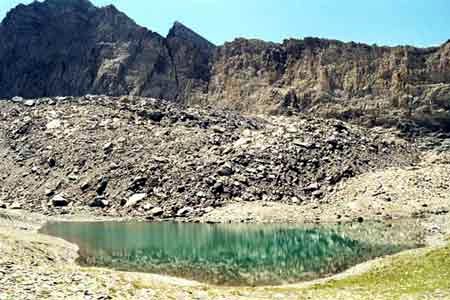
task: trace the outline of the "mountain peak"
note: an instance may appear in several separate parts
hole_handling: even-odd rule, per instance
[[[169,32],[169,36],[175,34],[185,31],[186,31],[190,32],[195,33],[194,31],[189,28],[179,21],[175,21],[172,26]]]
[[[172,27],[175,28],[184,28],[189,29],[189,28],[179,21],[175,21]]]
[[[214,44],[213,44],[203,37],[182,23],[178,21],[175,21],[167,36],[168,39],[175,38],[185,39],[200,45],[203,47],[210,48],[214,47]]]
[[[19,24],[33,23],[37,20],[44,20],[51,15],[59,14],[60,12],[75,11],[84,13],[88,13],[98,9],[88,0],[46,0],[42,2],[35,1],[27,5],[21,4],[10,10],[2,21],[2,25],[11,26],[15,27]]]
[[[42,3],[52,6],[59,7],[69,7],[67,6],[73,7],[89,9],[95,8],[91,1],[87,0],[47,0]]]

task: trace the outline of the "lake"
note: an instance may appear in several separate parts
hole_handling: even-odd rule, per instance
[[[62,222],[46,224],[40,231],[43,233],[62,238],[78,245],[80,249],[78,263],[84,266],[108,267],[118,270],[155,273],[180,277],[218,285],[274,285],[313,279],[337,273],[357,264],[374,258],[419,246],[419,242],[414,238],[399,232],[396,226],[373,223],[327,226],[308,226],[205,224],[124,222]]]

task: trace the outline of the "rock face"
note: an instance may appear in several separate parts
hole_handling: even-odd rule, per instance
[[[42,3],[36,1],[29,5],[20,5],[7,14],[0,28],[0,94],[4,97],[19,95],[26,97],[77,95],[90,93],[109,94],[135,94],[169,98],[175,98],[177,94],[177,86],[175,70],[164,38],[159,35],[139,26],[113,6],[96,8],[88,0],[48,0]]]
[[[370,125],[384,124],[404,119],[416,119],[420,122],[428,122],[432,126],[433,117],[444,119],[448,117],[450,93],[450,41],[439,48],[420,49],[411,47],[381,47],[312,38],[306,38],[302,40],[286,40],[281,44],[269,43],[256,40],[238,39],[217,49],[211,72],[208,100],[210,104],[220,105],[258,112],[285,111],[291,109],[346,119],[362,119]]]
[[[310,112],[324,116],[358,121],[370,125],[387,124],[408,127],[410,121],[426,127],[450,130],[450,41],[439,47],[421,49],[407,46],[395,47],[382,47],[312,38],[286,40],[282,43],[271,43],[258,40],[238,39],[217,47],[177,21],[166,38],[137,25],[113,6],[98,8],[86,0],[47,0],[17,7],[7,14],[0,27],[0,96],[8,98],[19,95],[28,98],[46,96],[95,94],[148,96],[176,101],[186,104],[199,104],[219,106],[257,113],[296,111]]]
[[[215,46],[208,41],[180,23],[176,21],[167,37],[167,42],[176,71],[178,87],[178,99],[186,103],[197,102],[205,102],[208,91],[208,83],[210,79],[210,66],[215,48]]]
[[[22,102],[0,101],[0,202],[10,208],[18,202],[22,208],[50,213],[88,209],[104,214],[149,217],[197,216],[232,201],[274,201],[299,205],[319,203],[340,181],[371,170],[394,166],[408,166],[416,162],[418,153],[415,146],[388,132],[380,132],[334,120],[295,116],[275,116],[264,118],[247,117],[226,110],[214,109],[181,108],[178,104],[148,98],[132,97],[85,96],[77,97],[35,99],[35,106],[27,106]]]

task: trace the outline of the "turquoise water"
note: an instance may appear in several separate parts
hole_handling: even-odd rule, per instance
[[[302,228],[285,226],[184,224],[172,223],[135,223],[105,222],[83,223],[74,222],[70,223],[49,223],[40,232],[63,238],[78,245],[80,249],[79,264],[86,266],[96,266],[113,268],[118,270],[148,272],[176,276],[220,285],[251,285],[280,284],[315,278],[339,272],[358,263],[386,254],[394,253],[410,247],[412,245],[375,244],[353,239],[333,228]]]

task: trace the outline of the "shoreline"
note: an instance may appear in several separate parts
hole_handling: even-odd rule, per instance
[[[450,221],[445,218],[434,217],[427,219],[420,219],[421,222],[439,225],[443,232],[439,234],[428,232],[424,226],[427,243],[425,247],[401,252],[396,254],[382,257],[359,264],[342,272],[325,278],[291,284],[287,284],[275,286],[239,287],[216,286],[190,280],[163,275],[119,271],[94,267],[82,267],[74,263],[77,257],[78,246],[62,239],[38,233],[40,227],[47,221],[125,221],[129,218],[105,218],[78,216],[48,217],[37,214],[16,211],[10,212],[0,211],[3,216],[0,222],[0,234],[2,238],[0,242],[0,249],[8,244],[8,240],[12,240],[21,252],[31,244],[37,243],[43,247],[38,250],[44,253],[51,253],[59,258],[52,260],[48,268],[56,270],[51,271],[59,274],[61,267],[50,265],[61,259],[65,261],[62,268],[69,268],[73,272],[78,272],[84,276],[89,276],[93,274],[100,274],[100,278],[93,281],[104,280],[109,277],[118,278],[132,284],[136,292],[160,290],[170,294],[185,293],[186,288],[191,291],[192,299],[197,299],[206,293],[195,294],[197,290],[211,292],[221,295],[231,295],[237,291],[243,290],[252,296],[248,298],[240,296],[225,299],[264,299],[257,296],[270,292],[275,294],[295,290],[291,296],[305,290],[313,290],[320,286],[326,286],[331,283],[340,281],[367,273],[389,261],[409,256],[422,255],[438,250],[442,247],[446,247],[449,242],[444,239],[450,234]],[[136,299],[121,295],[110,299]],[[11,217],[9,221],[5,221],[4,215]],[[26,299],[18,297],[5,299]],[[295,297],[288,297],[285,299],[298,299]],[[203,299],[221,299],[215,297]],[[0,258],[0,273],[2,264]],[[158,300],[167,298],[154,298]],[[76,299],[68,297],[67,299]],[[190,299],[187,295],[186,299]]]

